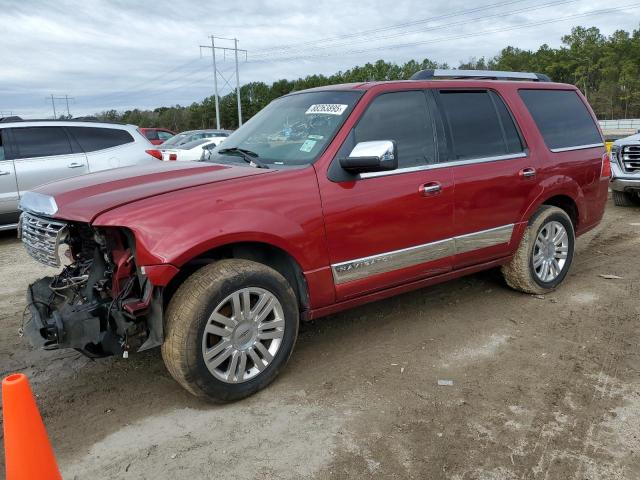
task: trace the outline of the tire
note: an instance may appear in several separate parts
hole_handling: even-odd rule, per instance
[[[168,306],[165,323],[165,338],[162,348],[162,356],[169,372],[176,381],[192,394],[216,403],[238,400],[257,392],[272,382],[289,359],[296,341],[299,325],[298,302],[290,284],[276,271],[262,264],[242,259],[227,259],[208,265],[196,271],[179,287]]]
[[[575,247],[575,235],[573,223],[567,213],[558,207],[548,206],[542,206],[531,218],[518,248],[512,260],[501,269],[507,284],[512,288],[519,291],[532,294],[543,294],[554,290],[565,278],[570,268],[573,259]],[[561,232],[560,226],[565,229],[566,237],[566,243],[564,239],[559,245],[554,242],[556,251],[552,251],[550,245],[543,238],[537,246],[537,240],[540,235],[550,234],[551,239],[551,232]],[[544,263],[548,260],[550,261],[548,275],[544,276],[545,268]],[[557,271],[559,264],[561,267],[558,274]],[[543,245],[542,250],[539,245]]]
[[[612,190],[612,194],[615,206],[627,207],[636,206],[640,205],[640,200],[636,192],[628,192]]]

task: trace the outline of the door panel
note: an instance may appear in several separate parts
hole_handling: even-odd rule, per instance
[[[453,182],[451,169],[445,168],[392,175],[341,183],[327,183],[321,186],[321,191],[325,221],[328,248],[336,284],[336,294],[339,299],[404,283],[421,278],[446,272],[451,269],[452,242],[451,237],[453,213]],[[421,191],[421,185],[438,182],[441,188],[438,193],[425,196]]]
[[[381,93],[371,101],[340,149],[329,170],[329,178],[319,178],[329,255],[338,299],[343,299],[409,282],[451,270],[453,211],[453,176],[450,168],[429,168],[437,163],[437,152],[433,118],[427,106],[427,96],[421,91]],[[349,177],[339,166],[339,159],[348,155],[357,142],[392,139],[397,145],[398,170],[388,172],[367,173]]]
[[[15,160],[15,167],[18,184],[18,188],[21,195],[26,190],[31,190],[41,185],[46,183],[88,173],[87,161],[84,153],[78,153],[74,154],[54,156],[50,157],[28,158]]]
[[[12,160],[4,160],[0,162],[0,225],[8,223],[15,223],[16,212],[18,211],[18,198],[19,200],[17,185],[15,170]]]
[[[452,168],[455,189],[454,210],[454,234],[456,241],[456,253],[453,263],[454,268],[461,268],[509,255],[513,248],[511,240],[515,224],[519,222],[536,193],[538,183],[535,179],[537,166],[527,152],[525,144],[513,118],[503,101],[494,91],[483,89],[452,89],[438,91],[435,97],[443,124],[448,146],[448,160]]]

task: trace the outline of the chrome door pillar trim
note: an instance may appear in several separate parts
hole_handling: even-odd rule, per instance
[[[430,261],[434,261],[450,256],[509,242],[513,232],[514,224],[507,225],[463,235],[402,249],[333,264],[331,266],[335,284],[340,284],[369,277],[370,276],[409,267]]]

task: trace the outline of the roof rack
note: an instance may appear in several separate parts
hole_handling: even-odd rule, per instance
[[[13,122],[22,121],[22,118],[18,116],[7,116],[9,117],[4,117],[0,118],[0,123],[6,123]]]
[[[482,79],[505,80],[520,80],[546,82],[551,82],[551,80],[547,75],[538,73],[524,72],[498,71],[481,70],[429,69],[416,72],[409,80],[457,79]]]
[[[127,123],[107,120],[101,120],[93,116],[76,117],[69,119],[56,119],[46,118],[40,119],[32,118],[24,119],[17,116],[8,117],[0,118],[0,123],[5,123],[38,122],[77,122],[96,123],[100,123],[120,125],[127,125]]]

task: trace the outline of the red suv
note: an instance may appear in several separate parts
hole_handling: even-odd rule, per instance
[[[176,135],[176,133],[167,129],[157,128],[139,128],[139,131],[154,145],[159,145],[163,143],[172,137]]]
[[[547,293],[565,279],[573,259],[576,237],[599,224],[604,211],[610,168],[596,119],[583,96],[574,86],[552,83],[542,75],[504,72],[422,71],[412,80],[339,85],[296,92],[276,100],[229,137],[207,162],[177,164],[172,162],[97,173],[44,186],[22,197],[21,235],[29,254],[44,264],[63,267],[60,274],[39,280],[28,288],[29,319],[23,328],[34,344],[48,348],[75,348],[91,356],[123,355],[161,345],[163,357],[172,376],[191,393],[219,402],[242,398],[270,384],[292,354],[300,320],[309,320],[383,298],[489,268],[500,267],[509,286],[527,293]]]

